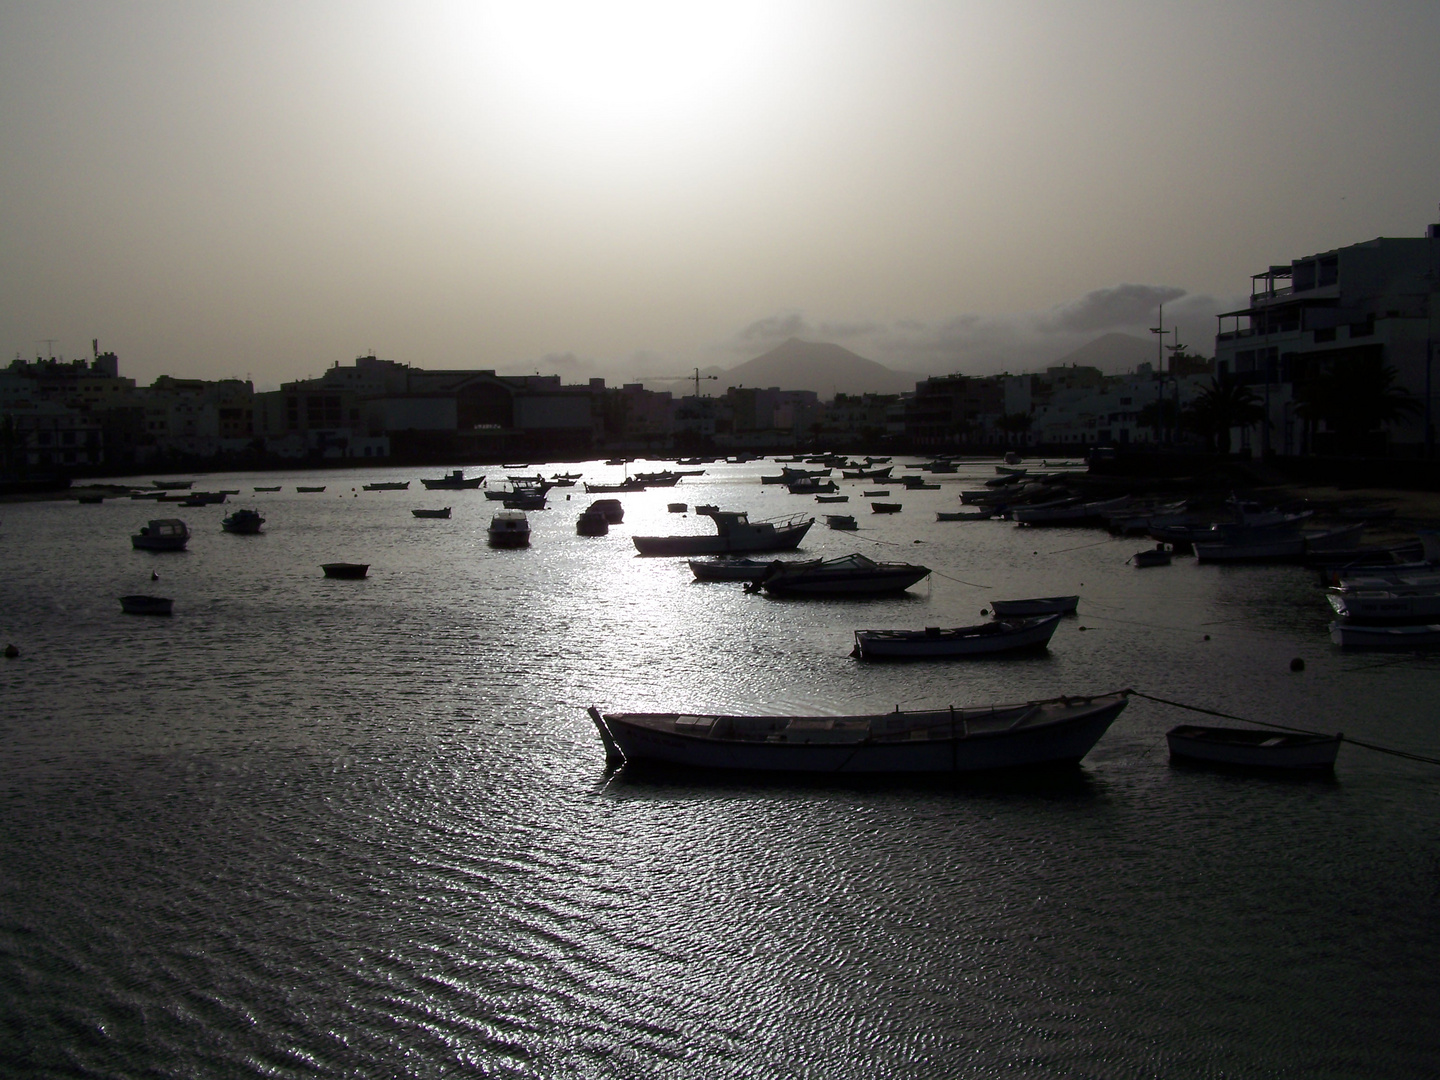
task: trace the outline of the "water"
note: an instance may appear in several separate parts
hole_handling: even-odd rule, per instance
[[[903,598],[856,601],[777,600],[691,579],[683,560],[635,558],[630,535],[709,530],[708,521],[665,512],[675,499],[769,514],[837,509],[758,484],[760,465],[716,466],[674,488],[622,496],[627,519],[602,539],[573,534],[584,489],[555,489],[528,551],[488,550],[483,533],[494,506],[478,492],[423,492],[417,471],[205,477],[197,487],[243,489],[226,507],[179,509],[123,500],[0,505],[0,638],[23,652],[0,666],[0,1069],[18,1076],[807,1076],[1361,1077],[1431,1075],[1440,1049],[1440,770],[1345,746],[1333,781],[1277,781],[1170,767],[1162,732],[1194,715],[1136,699],[1072,776],[923,783],[788,783],[609,776],[584,707],[836,712],[1005,701],[1122,688],[1440,755],[1440,663],[1420,655],[1341,654],[1327,643],[1324,597],[1302,569],[1124,565],[1140,544],[1086,531],[933,521],[991,469],[987,462],[929,492],[895,490],[902,514],[876,517],[849,483],[860,533],[811,530],[805,552],[921,561],[938,572]],[[1075,592],[1082,603],[1040,657],[888,666],[848,658],[855,628],[967,624],[994,598]],[[131,551],[127,536],[150,516],[175,514],[196,533],[186,554]],[[174,597],[173,619],[122,616],[116,597],[135,591]],[[224,535],[218,520],[235,505],[257,507],[270,520],[260,537]],[[327,561],[370,562],[366,581],[323,579]],[[360,492],[361,481],[415,479],[410,492]],[[449,505],[451,520],[415,520],[411,507]],[[587,480],[621,472],[589,463]]]

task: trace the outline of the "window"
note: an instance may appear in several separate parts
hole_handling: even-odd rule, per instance
[[[1375,330],[1373,315],[1362,321],[1351,323],[1349,329],[1349,336],[1353,338],[1369,336],[1373,335]]]
[[[1324,256],[1319,260],[1317,284],[1320,287],[1337,284],[1338,278],[1338,255]]]
[[[1313,339],[1316,343],[1327,342],[1333,342],[1336,338],[1336,333],[1334,328],[1323,328],[1314,330],[1313,335]]]

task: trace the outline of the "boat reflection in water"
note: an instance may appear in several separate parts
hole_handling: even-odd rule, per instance
[[[842,716],[711,715],[672,713],[603,713],[589,709],[611,765],[659,766],[748,771],[863,774],[941,774],[1077,763],[1094,746],[1128,703],[1125,691],[1095,697],[1050,699],[1011,705]]]

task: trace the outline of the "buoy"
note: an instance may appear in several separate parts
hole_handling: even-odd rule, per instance
[[[151,581],[159,580],[158,572],[152,570]]]
[[[1290,660],[1290,670],[1293,672],[1299,672],[1305,670],[1305,661],[1301,658],[1297,657]]]
[[[990,613],[988,608],[983,608],[979,611],[981,616],[986,616]]]
[[[6,646],[4,650],[4,656],[9,659],[17,658],[19,655],[19,649],[12,643]]]
[[[1087,630],[1087,626],[1082,625],[1078,627],[1079,632],[1084,632]]]
[[[1210,641],[1211,639],[1211,635],[1207,634],[1206,633],[1203,637],[1204,642],[1205,641]]]

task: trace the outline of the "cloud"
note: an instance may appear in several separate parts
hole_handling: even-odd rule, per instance
[[[1131,284],[1122,284],[1112,288],[1095,290],[1072,302],[1058,307],[1051,316],[1040,320],[1040,329],[1047,332],[1101,332],[1140,325],[1147,319],[1153,320],[1160,305],[1174,301],[1186,295],[1186,290],[1174,287]]]
[[[777,344],[792,337],[800,337],[814,334],[814,330],[799,313],[792,312],[760,319],[747,326],[736,335],[735,348],[739,351],[744,351],[756,343],[765,344]]]

